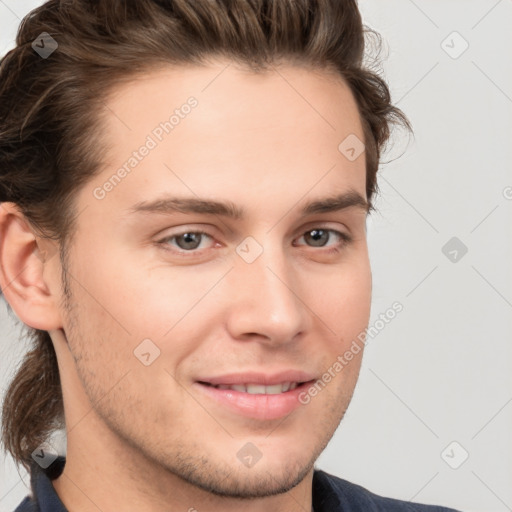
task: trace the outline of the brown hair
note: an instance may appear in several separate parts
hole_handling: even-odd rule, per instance
[[[15,202],[29,221],[41,234],[59,240],[63,265],[66,245],[71,241],[76,212],[72,201],[77,191],[99,171],[106,148],[101,143],[101,120],[106,110],[104,100],[116,85],[154,67],[167,64],[203,64],[208,57],[223,56],[258,72],[282,60],[321,69],[332,69],[344,78],[356,100],[364,129],[366,150],[366,189],[369,203],[377,188],[376,177],[381,153],[389,137],[391,124],[397,123],[410,129],[408,121],[401,111],[392,105],[387,85],[380,75],[363,64],[366,34],[378,35],[364,28],[356,0],[136,0],[50,0],[27,15],[19,27],[15,47],[0,60],[0,202]],[[26,327],[34,348],[25,357],[7,391],[3,406],[2,435],[3,444],[16,460],[28,467],[31,461],[31,454],[63,419],[63,403],[56,357],[48,332]],[[31,44],[40,40],[45,31],[59,44],[55,51],[43,58]]]

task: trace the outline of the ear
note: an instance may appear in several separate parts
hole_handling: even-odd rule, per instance
[[[59,305],[61,288],[60,281],[60,264],[57,247],[54,241],[39,237],[34,229],[15,203],[9,202],[0,203],[0,287],[7,301],[20,320],[28,326],[36,329],[48,331],[62,327]]]

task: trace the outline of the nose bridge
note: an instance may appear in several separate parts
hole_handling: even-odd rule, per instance
[[[250,334],[258,334],[275,343],[283,343],[291,340],[306,328],[306,310],[298,295],[298,282],[295,278],[295,271],[282,243],[271,242],[271,237],[267,237],[265,245],[256,246],[254,239],[242,242],[237,249],[238,257],[230,277],[234,294],[229,323],[233,336],[238,337]]]

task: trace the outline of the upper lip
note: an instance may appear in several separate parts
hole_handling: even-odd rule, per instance
[[[218,376],[201,378],[197,382],[205,382],[213,385],[226,384],[224,385],[243,384],[259,384],[268,386],[288,382],[307,382],[313,380],[315,377],[311,374],[303,371],[295,370],[288,370],[270,374],[268,373],[256,372],[232,373]]]

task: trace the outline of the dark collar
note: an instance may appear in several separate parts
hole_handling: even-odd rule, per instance
[[[67,512],[67,511],[57,494],[52,484],[52,480],[56,478],[62,473],[65,463],[65,457],[58,457],[49,467],[44,470],[38,465],[34,463],[30,468],[32,492],[33,498],[27,497],[23,501],[18,507],[15,512]]]

